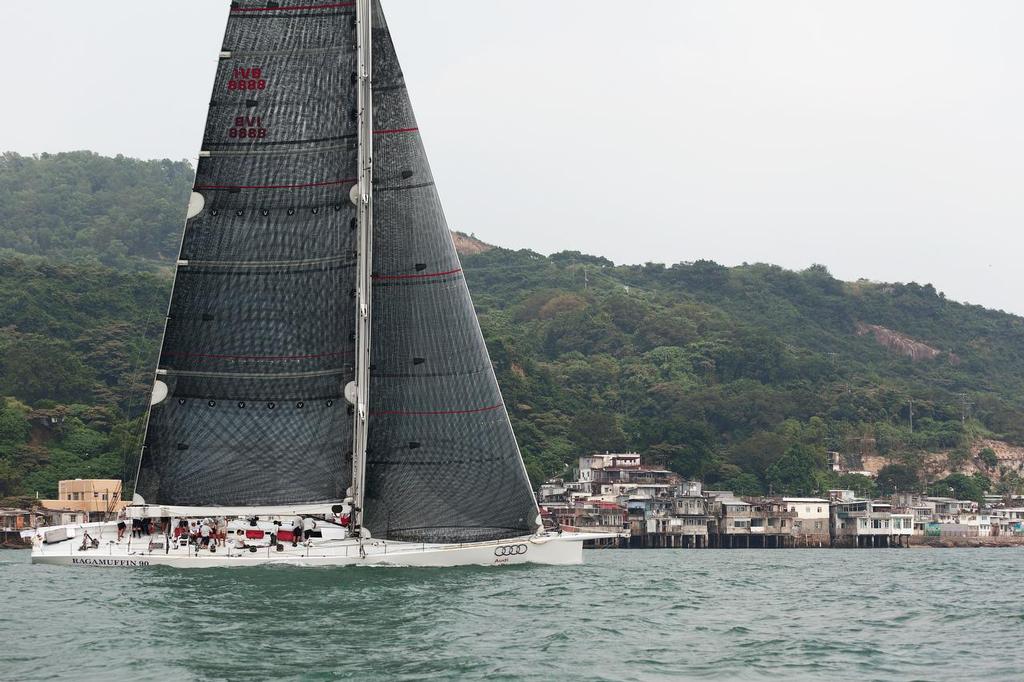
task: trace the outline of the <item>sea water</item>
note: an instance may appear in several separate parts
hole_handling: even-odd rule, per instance
[[[458,679],[485,680],[1024,680],[1024,587],[1020,576],[1024,549],[864,549],[860,550],[711,550],[587,551],[585,566],[427,569],[375,568],[119,569],[31,566],[27,552],[0,552],[2,658],[0,678],[11,680],[54,679],[211,680]]]

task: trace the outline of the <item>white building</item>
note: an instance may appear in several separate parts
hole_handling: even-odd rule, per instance
[[[641,464],[640,455],[635,453],[624,453],[618,454],[606,453],[579,457],[579,465],[576,474],[576,480],[580,491],[589,494],[594,492],[591,485],[594,480],[594,471],[609,468],[640,468]]]
[[[797,515],[791,520],[792,525],[790,534],[801,542],[815,540],[828,543],[830,528],[830,501],[821,498],[805,497],[784,497],[780,500],[787,510]]]
[[[831,508],[831,523],[833,540],[836,545],[857,547],[896,546],[909,544],[909,538],[913,534],[914,516],[909,513],[893,513],[891,505],[887,502],[859,499],[851,499],[844,495],[842,499],[834,499]]]

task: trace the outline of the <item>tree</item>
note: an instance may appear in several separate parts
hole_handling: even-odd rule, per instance
[[[14,395],[33,403],[48,397],[69,401],[83,401],[88,400],[95,381],[93,373],[80,359],[66,342],[26,336],[0,347],[0,391],[10,395]]]
[[[972,500],[982,504],[986,493],[991,485],[984,476],[970,476],[960,473],[954,473],[946,478],[932,484],[928,489],[929,495],[940,496],[949,496],[963,500]]]
[[[764,493],[763,488],[757,477],[747,473],[741,473],[718,484],[715,488],[721,488],[732,492],[739,496],[758,496]]]
[[[707,470],[713,460],[713,452],[702,442],[698,441],[693,443],[686,443],[679,445],[664,443],[652,446],[647,451],[647,456],[685,477],[692,478],[700,478]]]
[[[767,479],[774,493],[797,495],[810,495],[816,492],[817,483],[816,472],[823,468],[824,458],[810,447],[803,445],[794,445],[789,448],[782,457],[768,468]]]
[[[570,436],[579,446],[583,454],[620,450],[625,447],[626,439],[617,416],[593,412],[588,412],[578,415],[573,421],[570,428]]]
[[[729,453],[730,461],[745,470],[761,477],[767,478],[770,467],[782,458],[786,451],[787,445],[786,439],[777,433],[765,432],[759,432],[734,446]]]
[[[21,491],[21,486],[22,470],[18,467],[9,459],[0,459],[0,498],[11,496],[17,494]]]
[[[1006,496],[1019,495],[1024,493],[1024,480],[1019,473],[1012,471],[1007,471],[1002,474],[995,490],[1001,495]]]
[[[103,262],[132,269],[150,269],[173,258],[180,240],[181,222],[194,174],[188,162],[154,161],[103,157],[91,152],[82,151],[26,157],[11,153],[0,154],[0,248],[11,249],[21,253],[80,262]]]
[[[880,470],[875,482],[880,493],[888,495],[901,491],[906,492],[912,492],[920,490],[920,481],[917,473],[914,468],[906,464],[889,464]]]
[[[23,414],[16,410],[9,407],[4,403],[0,405],[0,444],[18,444],[23,443],[27,440],[30,430],[29,422],[25,418]]]
[[[978,459],[981,461],[983,465],[989,469],[993,469],[998,465],[999,461],[995,452],[992,448],[986,447],[981,450],[978,454]]]
[[[878,496],[878,488],[875,482],[870,478],[862,474],[847,473],[839,476],[835,482],[838,488],[852,490],[860,498],[870,499]]]
[[[60,447],[84,459],[100,454],[108,449],[109,438],[105,435],[83,425],[79,422],[71,428],[61,440]]]

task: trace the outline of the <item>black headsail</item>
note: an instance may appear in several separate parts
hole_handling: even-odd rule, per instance
[[[433,180],[396,53],[379,1],[374,3],[374,52],[375,180],[373,330],[365,525],[376,536],[402,540],[456,542],[495,539],[533,533],[538,512]]]
[[[342,391],[352,377],[354,319],[352,296],[355,276],[355,209],[348,196],[357,174],[354,3],[323,0],[243,0],[232,3],[199,163],[192,211],[202,210],[187,222],[157,377],[170,393],[152,408],[136,489],[149,504],[196,506],[262,506],[302,504],[342,499],[350,481],[351,418]]]

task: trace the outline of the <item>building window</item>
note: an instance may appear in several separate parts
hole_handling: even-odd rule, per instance
[[[821,507],[817,507],[817,511],[819,514],[822,510],[822,508]]]

